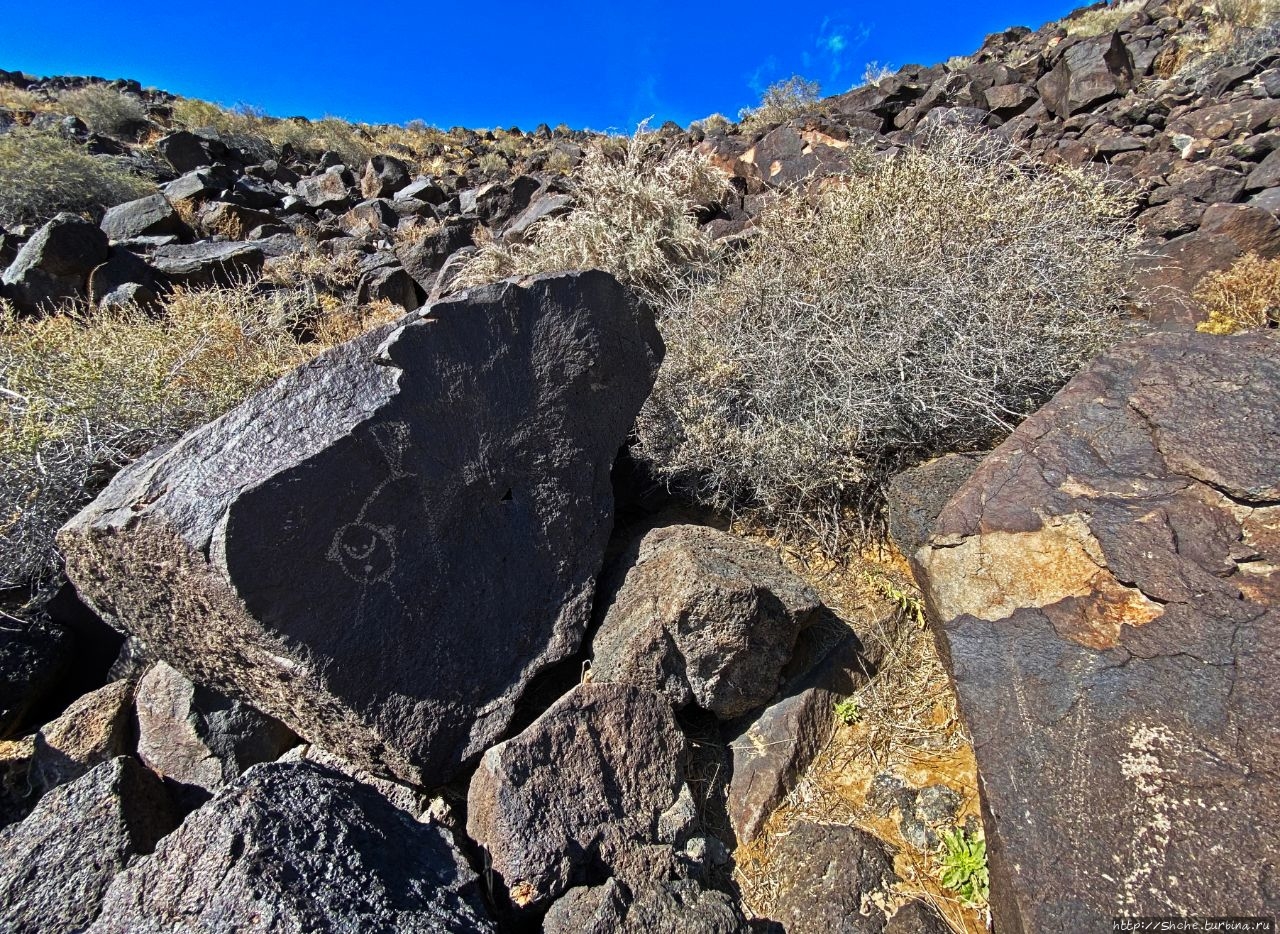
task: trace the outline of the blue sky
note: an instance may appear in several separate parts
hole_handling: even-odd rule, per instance
[[[878,0],[874,2],[818,3],[807,0],[740,0],[734,3],[654,2],[507,2],[402,4],[280,0],[260,3],[105,2],[101,0],[8,3],[0,43],[0,68],[38,74],[84,74],[130,78],[186,96],[259,106],[272,115],[338,116],[366,122],[402,123],[415,118],[440,126],[533,128],[538,122],[627,131],[646,116],[686,123],[716,111],[731,116],[757,101],[766,85],[797,73],[820,82],[825,94],[840,93],[859,81],[867,62],[929,64],[976,50],[985,35],[1017,24],[1035,27],[1070,12],[1071,0]]]

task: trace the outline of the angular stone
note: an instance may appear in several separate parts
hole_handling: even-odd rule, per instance
[[[107,210],[99,225],[111,240],[125,240],[140,236],[189,235],[190,231],[163,194],[157,194],[118,205]]]
[[[683,934],[736,934],[745,928],[740,910],[724,892],[704,890],[694,881],[658,882],[637,886],[634,891],[611,878],[600,886],[573,888],[553,905],[543,920],[543,934],[650,934],[654,932],[679,932]]]
[[[1065,118],[1122,94],[1131,87],[1133,79],[1133,62],[1118,32],[1080,40],[1067,48],[1054,68],[1036,83],[1040,96],[1050,113]]]
[[[785,696],[735,732],[728,744],[732,757],[732,774],[727,791],[726,812],[739,846],[752,841],[836,729],[835,704],[853,693],[866,680],[858,640],[846,630],[833,634],[836,641],[810,669],[785,691]]]
[[[407,165],[401,160],[393,156],[382,154],[373,156],[366,165],[361,181],[361,190],[364,198],[389,198],[408,186],[410,181]]]
[[[108,237],[99,227],[73,214],[63,212],[53,218],[25,243],[0,279],[3,284],[0,293],[24,311],[33,312],[51,309],[62,302],[82,297],[90,271],[108,258]]]
[[[272,761],[298,742],[297,736],[283,724],[242,703],[196,685],[162,661],[153,666],[139,682],[136,697],[139,758],[156,773],[179,784],[216,792],[254,764]]]
[[[46,794],[23,821],[0,832],[0,928],[11,934],[72,934],[83,930],[97,917],[107,888],[114,877],[142,855],[151,852],[159,839],[176,825],[160,780],[131,758],[122,757],[100,764],[81,777]]]
[[[212,164],[226,152],[226,146],[184,130],[168,133],[155,142],[155,148],[173,167],[177,172],[184,173]]]
[[[1206,209],[1199,229],[1204,233],[1221,234],[1231,238],[1242,253],[1255,253],[1267,260],[1280,256],[1280,223],[1271,212],[1258,207],[1242,204],[1215,204]]]
[[[149,264],[129,250],[119,246],[112,246],[107,261],[91,271],[87,281],[87,293],[91,302],[101,303],[107,296],[128,285],[143,286],[151,290],[155,284],[155,272]]]
[[[503,239],[510,243],[523,242],[532,226],[540,220],[561,216],[570,212],[573,206],[573,198],[565,194],[550,194],[534,200],[526,209],[507,226],[503,233]]]
[[[801,821],[790,827],[770,851],[770,863],[775,869],[774,881],[779,893],[769,915],[784,926],[787,934],[884,934],[887,914],[883,906],[889,902],[891,886],[897,881],[890,853],[878,839],[855,827]]]
[[[436,303],[428,314],[376,330],[315,359],[212,424],[192,432],[167,451],[128,467],[59,536],[69,575],[89,602],[118,619],[160,656],[198,681],[275,716],[307,739],[376,772],[423,784],[440,784],[491,745],[508,725],[514,702],[534,674],[578,649],[589,617],[597,571],[611,524],[610,467],[652,385],[662,346],[650,315],[608,274],[586,271],[497,284]]]
[[[119,680],[78,698],[59,718],[41,728],[36,737],[31,773],[33,782],[42,789],[50,789],[79,777],[94,766],[125,753],[130,731],[134,685],[126,680]]]
[[[892,479],[886,491],[889,517],[888,528],[890,538],[903,555],[910,556],[929,538],[939,514],[947,502],[969,477],[981,461],[982,454],[948,454],[898,473]]]
[[[1280,186],[1280,148],[1269,153],[1251,172],[1245,180],[1244,190],[1250,192],[1273,188]]]
[[[265,257],[260,247],[253,243],[203,241],[184,245],[178,244],[160,247],[152,253],[151,262],[154,269],[169,282],[192,288],[231,284],[255,276],[261,272]]]
[[[943,512],[933,539],[916,561],[974,745],[983,791],[995,926],[1008,931],[1090,930],[1118,915],[1272,915],[1280,906],[1270,865],[1280,844],[1280,684],[1273,660],[1280,651],[1280,424],[1280,355],[1274,334],[1156,334],[1125,344],[1094,362],[989,456]]]
[[[313,208],[328,208],[335,211],[347,209],[351,202],[350,193],[345,182],[340,173],[334,172],[324,172],[318,175],[301,179],[295,186],[296,193],[308,205]]]
[[[682,762],[686,744],[665,698],[653,692],[628,685],[587,683],[575,687],[519,735],[486,751],[471,782],[468,798],[468,835],[486,850],[494,876],[518,908],[544,904],[575,886],[597,884],[612,876],[628,881],[665,875],[673,853],[660,833],[661,816],[678,803],[683,785]]]
[[[1204,309],[1191,295],[1207,273],[1228,269],[1242,255],[1236,242],[1229,236],[1196,231],[1172,239],[1147,251],[1136,263],[1135,277],[1139,294],[1150,308],[1150,318],[1155,325],[1164,330],[1192,329],[1207,316]]]
[[[376,268],[363,275],[357,287],[357,302],[362,304],[377,301],[389,301],[411,312],[421,306],[419,287],[403,267],[397,266]]]
[[[430,295],[436,283],[437,275],[449,257],[457,251],[473,244],[473,222],[457,221],[447,222],[432,234],[399,244],[395,252],[405,268],[426,294]]]
[[[351,236],[365,236],[377,233],[384,228],[395,228],[401,217],[392,209],[390,201],[383,199],[373,199],[358,204],[342,216],[341,223],[342,229]]]
[[[184,931],[252,931],[264,934],[301,934],[313,931],[393,931],[399,934],[430,934],[495,931],[482,900],[480,882],[444,830],[416,822],[365,785],[322,766],[303,762],[256,765],[188,818],[156,847],[154,854],[115,878],[91,934],[170,934],[179,918]]]
[[[723,719],[738,717],[774,697],[799,634],[822,604],[811,587],[783,565],[776,552],[764,546],[715,529],[690,525],[675,525],[656,529],[643,536],[624,561],[633,560],[593,641],[592,675],[597,682],[626,682],[664,693],[676,709],[695,704]]]

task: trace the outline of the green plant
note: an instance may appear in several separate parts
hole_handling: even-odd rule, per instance
[[[653,136],[640,132],[617,144],[607,138],[594,141],[571,180],[576,209],[567,215],[535,224],[529,244],[490,243],[482,247],[456,278],[457,287],[475,286],[511,275],[591,267],[606,269],[656,301],[709,262],[713,247],[691,213],[697,205],[718,201],[727,191],[727,177],[699,155],[681,150],[667,155]]]
[[[935,135],[927,147],[869,164],[865,174],[832,179],[813,191],[778,196],[758,219],[758,235],[719,276],[693,285],[664,305],[659,322],[668,350],[654,390],[637,423],[637,452],[661,477],[716,509],[750,514],[777,531],[809,532],[836,549],[847,526],[875,517],[880,487],[893,472],[937,454],[994,442],[1052,395],[1077,369],[1123,333],[1121,297],[1134,240],[1127,218],[1128,202],[1092,175],[1046,166],[993,137],[952,131]]]
[[[765,91],[759,104],[754,108],[745,108],[739,112],[739,119],[748,130],[776,124],[810,113],[821,99],[821,89],[818,83],[797,75],[770,85]]]
[[[137,97],[99,85],[91,85],[61,95],[59,103],[84,121],[92,132],[119,137],[132,137],[147,121],[146,109]]]
[[[155,192],[155,184],[133,176],[108,158],[89,156],[82,147],[52,131],[16,128],[0,137],[0,225],[44,222],[62,210],[99,216],[106,208]]]
[[[985,842],[979,834],[971,835],[961,828],[942,831],[939,874],[939,882],[971,906],[980,907],[987,903],[989,896],[989,873]]]
[[[903,617],[923,628],[926,623],[924,604],[919,594],[912,589],[901,587],[885,574],[875,573],[867,573],[867,579],[871,586],[883,596],[894,603]]]
[[[854,725],[861,719],[860,703],[856,697],[850,697],[836,703],[834,709],[837,720],[844,725]]]

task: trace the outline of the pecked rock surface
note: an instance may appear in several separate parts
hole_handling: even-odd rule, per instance
[[[249,703],[354,764],[419,784],[441,784],[500,737],[522,688],[535,673],[577,650],[589,618],[595,579],[611,524],[610,466],[652,384],[662,347],[651,317],[610,275],[583,271],[477,288],[328,352],[177,444],[128,468],[59,534],[69,576],[84,596],[192,680]]]
[[[366,786],[323,766],[300,762],[256,765],[185,820],[179,829],[161,841],[154,854],[115,879],[108,891],[93,934],[255,931],[264,934],[310,934],[314,932],[394,931],[403,934],[467,934],[494,931],[480,894],[480,883],[445,830],[416,822]]]
[[[521,734],[487,751],[472,779],[468,795],[467,834],[486,850],[494,874],[518,908],[543,904],[576,886],[598,884],[613,875],[629,882],[664,876],[673,864],[674,818],[682,807],[684,740],[668,704],[659,694],[627,684],[585,684],[575,687]]]
[[[771,699],[779,687],[781,675],[802,629],[809,625],[822,603],[809,584],[784,567],[776,553],[766,547],[711,528],[689,525],[676,525],[652,530],[636,545],[635,564],[628,571],[593,641],[592,674],[597,681],[621,681],[663,692],[677,709],[694,703],[724,719],[740,716]]]
[[[943,511],[934,538],[916,554],[929,603],[941,629],[962,710],[973,736],[986,812],[995,923],[1002,932],[1064,932],[1097,928],[1116,915],[1220,914],[1273,916],[1280,908],[1274,856],[1280,849],[1280,680],[1274,662],[1280,652],[1280,343],[1271,333],[1230,337],[1160,334],[1123,345],[1082,372],[990,456]]]

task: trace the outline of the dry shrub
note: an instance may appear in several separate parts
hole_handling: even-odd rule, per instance
[[[95,494],[116,470],[148,450],[214,418],[329,345],[354,336],[368,326],[392,319],[384,307],[325,309],[305,289],[267,290],[245,283],[234,287],[171,293],[159,315],[130,308],[105,311],[76,306],[40,319],[20,318],[0,301],[0,587],[16,586],[49,574],[58,566],[52,538],[57,529]]]
[[[92,132],[115,137],[131,137],[148,121],[144,104],[136,97],[108,87],[92,85],[62,94],[59,99],[61,109],[66,109],[82,119]]]
[[[1194,297],[1209,313],[1209,319],[1197,326],[1199,331],[1215,334],[1230,334],[1246,330],[1280,327],[1280,258],[1264,260],[1254,253],[1245,255],[1227,270],[1214,272],[1205,276],[1195,290]]]
[[[664,153],[656,136],[640,131],[622,146],[604,139],[593,141],[572,180],[575,210],[565,216],[542,221],[532,229],[532,241],[527,244],[490,243],[479,250],[454,280],[459,287],[479,285],[512,275],[581,268],[602,268],[631,284],[652,300],[660,300],[672,286],[706,265],[713,249],[691,213],[697,205],[716,202],[727,192],[727,177],[701,156],[684,150]]]
[[[155,192],[153,182],[135,177],[107,158],[89,156],[82,147],[53,132],[18,128],[0,136],[0,225],[43,222],[62,211],[100,216],[106,208]]]
[[[29,90],[6,84],[0,84],[0,108],[20,112],[47,112],[55,109],[55,104],[48,97]]]
[[[811,531],[833,548],[851,519],[872,517],[879,488],[891,473],[941,452],[981,448],[1001,436],[1042,403],[1120,331],[1125,262],[1134,240],[1125,220],[1129,204],[1091,175],[1042,166],[1004,141],[952,131],[935,135],[929,146],[872,164],[864,176],[832,179],[813,193],[781,196],[760,216],[758,233],[737,264],[668,305],[659,320],[668,351],[655,389],[638,422],[638,451],[664,477],[713,507],[751,514],[782,531]]]
[[[1069,35],[1089,37],[1102,35],[1115,31],[1122,22],[1145,5],[1146,0],[1118,0],[1107,5],[1079,13],[1068,18],[1062,24]]]
[[[744,130],[751,132],[764,127],[778,124],[813,111],[822,97],[819,83],[795,75],[785,80],[774,83],[766,89],[758,106],[754,108],[745,108],[738,114]]]
[[[1206,16],[1207,29],[1199,33],[1187,33],[1179,42],[1170,44],[1171,52],[1163,53],[1157,62],[1158,72],[1164,76],[1175,75],[1201,93],[1208,90],[1223,69],[1250,63],[1264,56],[1272,54],[1280,47],[1280,0],[1220,0]]]
[[[689,128],[691,132],[700,128],[705,134],[721,133],[726,132],[732,125],[728,118],[719,113],[713,113],[708,116],[692,122]]]

